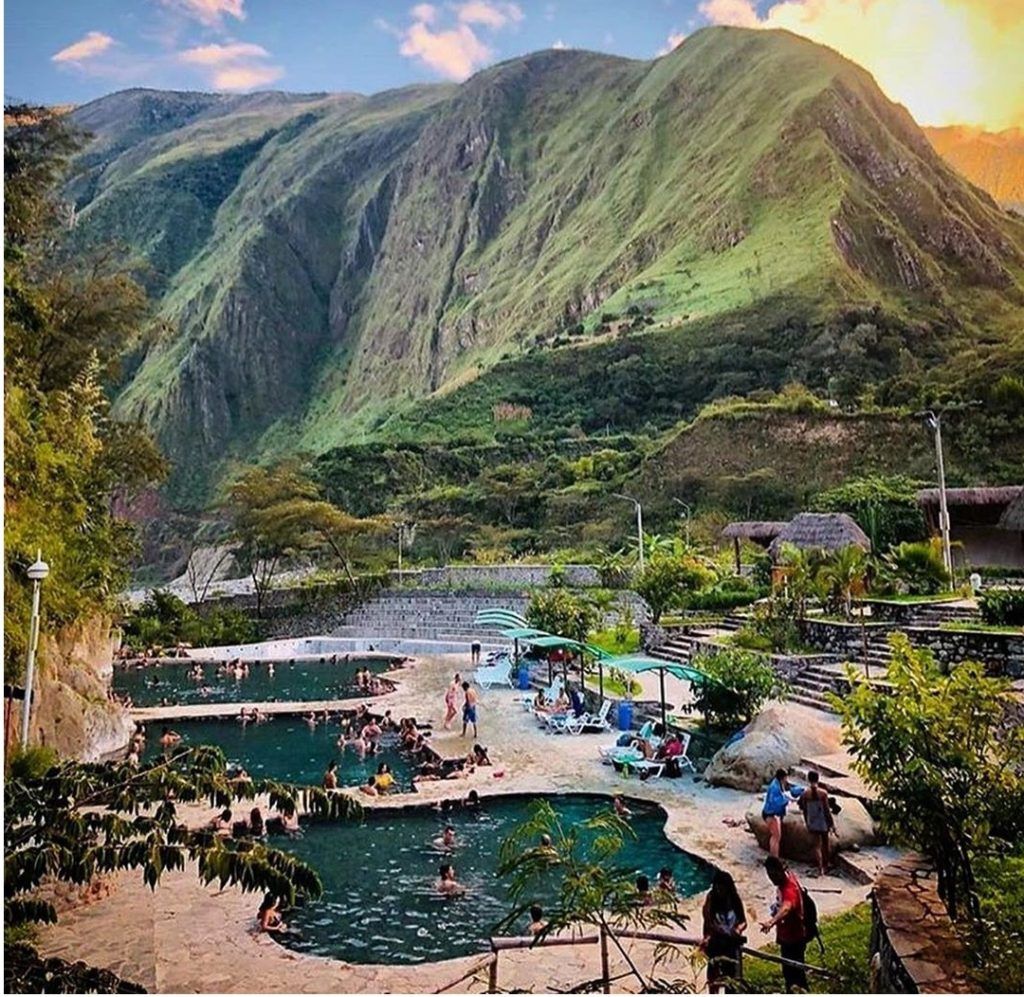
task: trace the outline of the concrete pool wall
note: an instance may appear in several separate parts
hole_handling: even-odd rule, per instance
[[[470,653],[470,641],[437,641],[395,638],[340,638],[324,636],[302,638],[285,638],[255,643],[190,649],[187,656],[194,660],[218,660],[238,658],[244,660],[275,660],[345,654],[376,655],[426,655]],[[507,646],[507,642],[496,641],[492,643],[481,643],[484,650],[490,650]]]

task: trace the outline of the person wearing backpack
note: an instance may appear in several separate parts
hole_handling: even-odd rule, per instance
[[[803,814],[805,825],[815,842],[815,852],[818,866],[817,875],[826,876],[829,863],[829,834],[837,834],[831,801],[827,792],[819,784],[820,777],[818,771],[810,770],[808,774],[808,787],[799,800],[799,806]]]
[[[767,933],[774,927],[782,959],[804,964],[808,933],[805,915],[805,899],[810,901],[796,877],[777,856],[768,856],[765,861],[765,869],[768,877],[777,889],[777,901],[772,907],[772,917],[760,923],[762,932]],[[788,992],[808,989],[806,969],[783,963],[783,975]]]

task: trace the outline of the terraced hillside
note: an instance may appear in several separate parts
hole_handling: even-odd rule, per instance
[[[460,86],[418,87],[371,96],[267,94],[241,98],[131,91],[76,110],[76,120],[100,135],[73,187],[82,241],[122,239],[148,259],[166,333],[131,360],[116,410],[149,423],[176,464],[174,493],[192,495],[208,486],[223,459],[299,449],[318,452],[359,437],[421,434],[433,411],[478,407],[485,427],[495,404],[509,402],[508,371],[529,390],[537,368],[549,377],[550,403],[574,389],[578,370],[609,354],[627,362],[623,380],[643,402],[653,390],[663,402],[661,420],[686,416],[712,395],[777,386],[806,368],[812,381],[843,373],[847,316],[870,308],[886,344],[857,346],[857,356],[892,355],[940,372],[950,356],[970,347],[974,372],[1024,346],[1024,225],[946,166],[905,111],[887,100],[867,73],[829,50],[786,33],[719,28],[698,32],[668,56],[648,63],[571,50],[538,53],[485,70]],[[632,419],[611,381],[598,379],[575,422],[617,430]],[[868,380],[892,378],[889,366],[866,363]]]

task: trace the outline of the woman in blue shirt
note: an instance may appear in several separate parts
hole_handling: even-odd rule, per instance
[[[768,787],[763,807],[762,816],[767,825],[769,834],[769,851],[772,856],[779,857],[781,845],[783,820],[787,811],[788,804],[798,799],[800,791],[789,786],[786,770],[779,767]]]

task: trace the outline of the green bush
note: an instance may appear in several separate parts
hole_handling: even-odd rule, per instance
[[[881,578],[884,584],[898,593],[917,595],[937,594],[949,585],[949,575],[944,565],[941,542],[937,537],[928,541],[900,543],[884,555],[881,567]]]
[[[728,576],[707,590],[695,593],[686,598],[684,608],[695,610],[727,610],[751,604],[766,594],[766,590],[756,585],[742,576]]]
[[[697,685],[695,701],[710,728],[731,729],[748,723],[766,701],[784,695],[787,686],[762,655],[739,649],[730,649],[696,658],[694,665],[711,680]]]
[[[9,764],[8,773],[10,778],[19,780],[32,779],[40,779],[57,763],[58,759],[56,752],[49,746],[34,746],[26,749],[17,749],[11,757]]]
[[[142,650],[149,647],[165,647],[183,643],[195,646],[212,646],[245,643],[258,639],[257,627],[246,613],[234,608],[217,606],[202,615],[171,593],[161,590],[152,590],[144,603],[128,615],[123,624],[124,643],[133,650]]]
[[[992,625],[1011,626],[1024,625],[1024,589],[997,589],[985,591],[980,598],[980,608],[982,616],[985,622]]]

